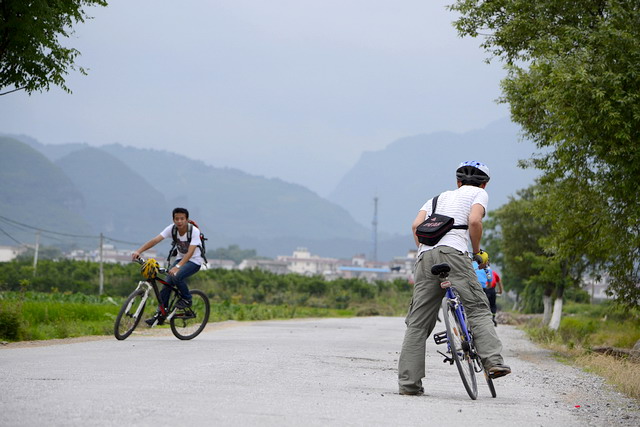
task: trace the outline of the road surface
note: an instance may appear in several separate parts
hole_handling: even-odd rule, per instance
[[[0,426],[138,425],[143,426],[182,425],[205,426],[412,426],[416,425],[459,426],[529,426],[640,425],[640,413],[635,403],[605,386],[600,378],[554,361],[548,352],[532,344],[514,327],[500,324],[498,331],[505,348],[504,356],[514,373],[495,381],[498,397],[491,398],[483,378],[479,377],[479,398],[474,402],[467,397],[454,365],[444,364],[432,339],[428,340],[425,396],[402,396],[397,393],[397,361],[405,327],[402,318],[369,317],[365,318],[300,320],[256,322],[226,322],[208,325],[203,334],[191,341],[179,341],[166,330],[145,329],[122,342],[109,337],[0,346]]]

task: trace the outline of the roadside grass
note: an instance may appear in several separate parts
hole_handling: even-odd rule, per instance
[[[100,297],[66,293],[12,292],[1,292],[0,297],[0,340],[11,341],[45,340],[50,339],[75,337],[91,335],[112,335],[114,322],[124,298]],[[232,320],[244,321],[320,317],[350,317],[358,314],[352,309],[337,309],[299,306],[233,303],[229,301],[212,302],[209,322]],[[152,309],[148,306],[145,311],[151,316]]]
[[[632,361],[628,359],[622,359],[598,353],[586,353],[575,358],[575,360],[578,365],[606,379],[608,383],[612,384],[621,392],[639,401],[640,401],[640,363]]]
[[[563,308],[563,316],[559,329],[554,331],[542,325],[540,318],[529,319],[523,327],[532,340],[553,351],[560,361],[578,366],[587,371],[598,374],[619,391],[640,402],[640,358],[622,357],[599,353],[593,350],[602,347],[631,350],[640,337],[640,310],[624,312],[610,303],[593,305],[572,303]]]

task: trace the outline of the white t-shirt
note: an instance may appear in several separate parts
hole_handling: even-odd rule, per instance
[[[484,189],[469,185],[464,185],[455,190],[443,192],[438,198],[436,208],[436,213],[448,216],[454,218],[454,225],[468,225],[468,220],[471,210],[472,205],[479,204],[483,206],[486,214],[488,202],[488,194]],[[420,244],[418,254],[438,246],[448,246],[454,248],[463,252],[468,251],[470,241],[468,229],[452,229],[434,246],[429,246],[424,244]],[[426,212],[427,218],[432,212],[432,199],[429,199],[420,210]]]
[[[201,231],[195,226],[193,226],[192,231],[191,242],[187,242],[187,231],[182,236],[178,231],[177,235],[178,241],[177,245],[178,253],[176,259],[178,260],[182,259],[187,252],[190,245],[198,246],[201,244],[200,237]],[[189,261],[201,266],[204,261],[201,255],[200,247],[197,247],[194,252]],[[172,230],[175,224],[171,224],[163,230],[160,234],[163,238],[168,238],[172,240]]]

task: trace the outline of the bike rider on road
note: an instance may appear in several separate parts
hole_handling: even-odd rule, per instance
[[[189,220],[189,213],[187,209],[178,207],[173,210],[173,224],[169,225],[157,236],[145,243],[137,250],[132,253],[132,260],[138,259],[143,252],[153,247],[165,238],[172,238],[172,231],[174,226],[177,227],[177,243],[176,247],[177,251],[176,259],[169,269],[167,278],[167,282],[176,286],[180,292],[182,299],[176,304],[176,308],[181,309],[191,306],[192,302],[192,297],[187,284],[187,278],[191,276],[199,271],[204,260],[201,255],[200,244],[200,230],[193,225],[191,241],[187,242]],[[167,307],[171,291],[167,286],[163,286],[160,292],[162,303]],[[144,321],[152,326],[156,318],[161,317],[159,310],[153,317]],[[165,318],[160,318],[158,323],[162,324]]]
[[[431,214],[432,199],[425,203],[414,220],[412,228],[418,251],[415,269],[415,283],[412,300],[405,322],[407,326],[399,360],[398,373],[399,393],[405,395],[423,395],[422,379],[425,375],[425,362],[426,340],[433,330],[445,291],[440,287],[439,278],[431,273],[431,266],[447,262],[451,268],[449,278],[459,292],[473,333],[477,351],[486,370],[492,379],[509,374],[511,369],[503,364],[502,345],[495,331],[487,298],[478,280],[467,251],[470,243],[475,258],[484,266],[488,259],[486,253],[481,251],[482,222],[488,203],[488,195],[485,188],[490,179],[488,167],[481,162],[469,161],[460,164],[456,171],[457,189],[440,194],[437,205],[437,213],[455,218],[455,225],[468,225],[468,230],[452,228],[434,247],[420,244],[415,233],[418,226]]]

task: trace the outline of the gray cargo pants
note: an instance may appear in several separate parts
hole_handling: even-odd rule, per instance
[[[469,257],[456,249],[444,245],[422,253],[416,264],[413,296],[405,322],[407,326],[399,360],[398,373],[400,391],[411,392],[418,391],[422,386],[422,380],[425,376],[425,360],[426,340],[433,331],[445,292],[440,286],[439,278],[431,273],[431,267],[436,264],[447,263],[451,268],[449,279],[458,291],[464,305],[467,318],[473,332],[477,351],[486,369],[504,362],[501,355],[502,345],[496,333],[492,320],[492,316],[487,298],[476,276]]]

